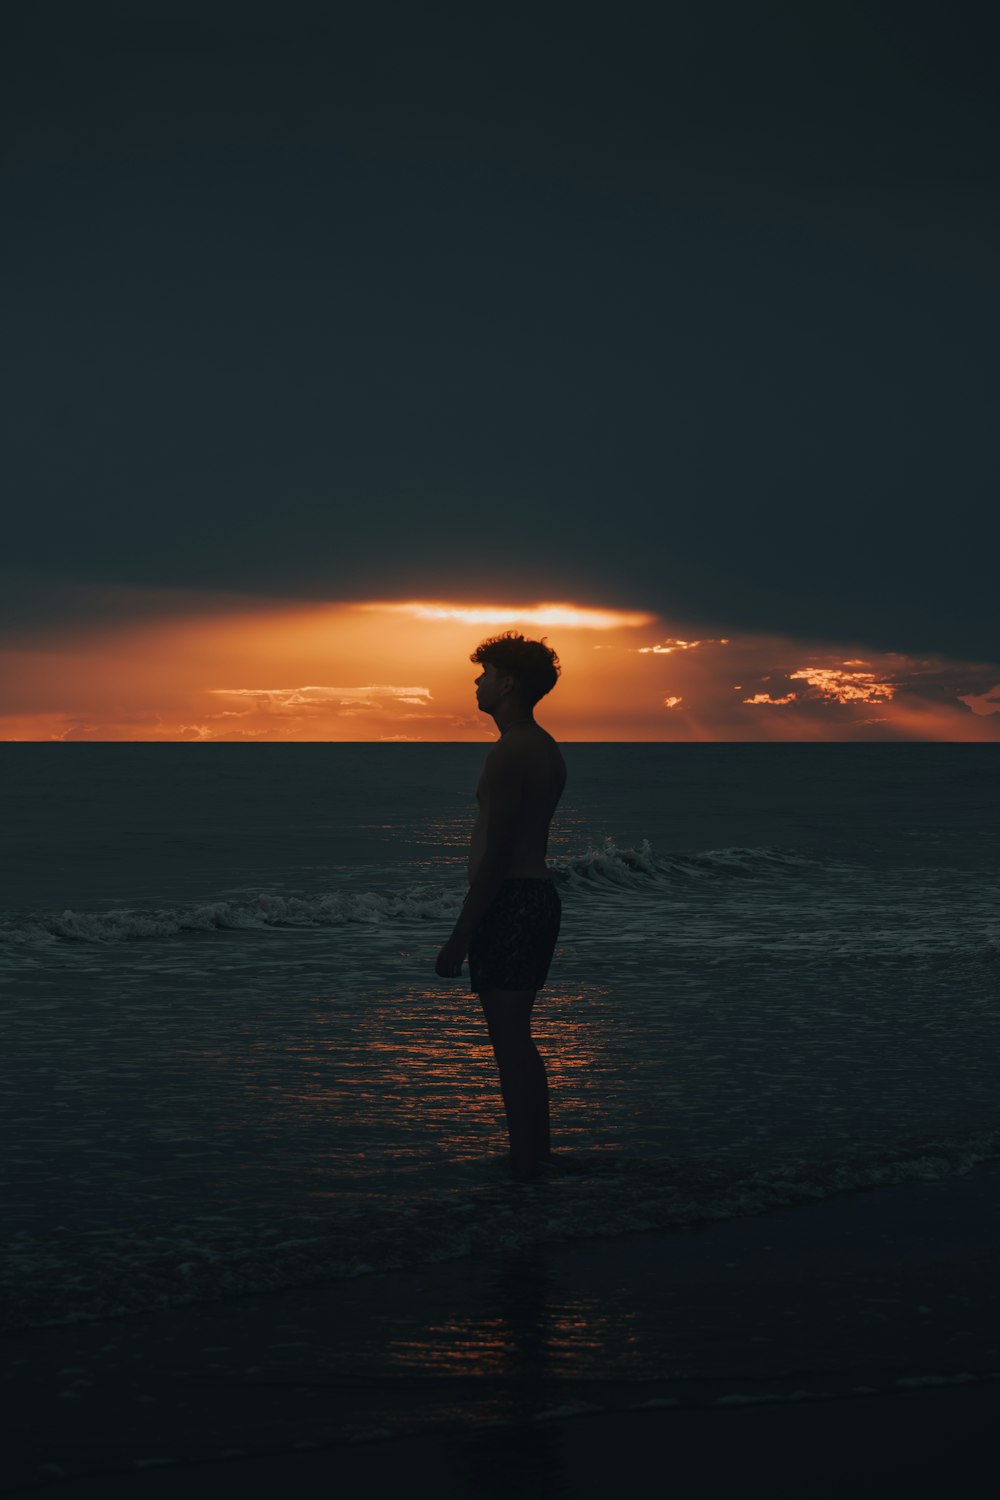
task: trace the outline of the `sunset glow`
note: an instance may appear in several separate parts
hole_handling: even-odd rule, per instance
[[[587,608],[567,603],[547,603],[523,607],[500,605],[466,605],[410,601],[402,603],[372,603],[361,607],[372,611],[402,615],[418,620],[454,620],[466,625],[476,625],[497,631],[516,625],[524,629],[551,626],[590,630],[611,630],[651,624],[657,617],[647,613],[616,611]]]
[[[563,676],[537,709],[538,722],[564,740],[1000,740],[1000,666],[859,650],[856,642],[805,645],[786,636],[705,633],[649,613],[564,602],[521,605],[412,600],[294,604],[263,600],[158,594],[142,600],[134,591],[96,602],[92,627],[46,628],[33,640],[9,640],[0,654],[8,692],[1,736],[9,740],[124,740],[212,742],[303,741],[492,741],[495,723],[475,706],[474,681],[480,669],[468,658],[482,639],[510,628],[546,638],[559,654]]]

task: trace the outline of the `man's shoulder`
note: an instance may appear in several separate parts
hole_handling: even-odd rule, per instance
[[[487,757],[487,764],[499,767],[534,763],[560,753],[558,745],[554,738],[540,726],[534,725],[529,729],[508,731],[492,748]]]
[[[521,757],[519,747],[508,738],[502,738],[491,747],[486,757],[485,766],[487,772],[494,772],[515,765]]]

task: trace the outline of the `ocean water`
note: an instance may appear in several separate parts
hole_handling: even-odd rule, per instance
[[[320,1285],[492,1250],[619,1235],[760,1213],[863,1186],[947,1176],[1000,1153],[1000,817],[1000,747],[983,745],[564,745],[569,785],[552,829],[548,859],[563,901],[563,929],[533,1028],[549,1072],[554,1144],[567,1172],[530,1188],[506,1181],[504,1116],[481,1010],[466,983],[438,979],[433,962],[460,908],[482,745],[0,745],[5,856],[0,877],[0,1004],[3,1012],[0,1294],[5,1327],[89,1320],[285,1287]]]

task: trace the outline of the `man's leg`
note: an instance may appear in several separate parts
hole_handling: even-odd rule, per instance
[[[550,1156],[550,1133],[546,1067],[530,1035],[530,1018],[536,991],[491,990],[480,995],[498,1068],[510,1139],[511,1166],[516,1171],[530,1172],[537,1163]]]

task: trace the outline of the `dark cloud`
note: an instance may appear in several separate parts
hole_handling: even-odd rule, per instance
[[[19,621],[87,616],[86,582],[310,599],[403,596],[554,598],[651,609],[682,625],[844,637],[885,649],[996,657],[998,218],[998,110],[985,7],[712,4],[483,7],[122,4],[28,7],[6,25],[6,195],[8,563],[29,580],[5,607]]]

